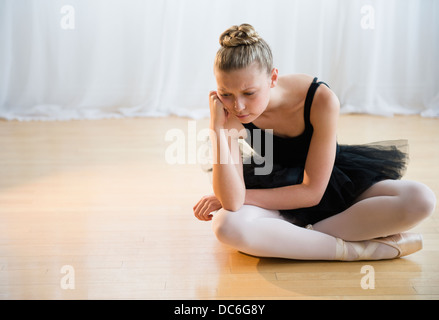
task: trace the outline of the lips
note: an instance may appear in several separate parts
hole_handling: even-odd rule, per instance
[[[238,115],[236,116],[240,119],[243,119],[249,116],[248,114],[246,115]]]

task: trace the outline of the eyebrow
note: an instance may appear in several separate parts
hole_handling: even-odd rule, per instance
[[[244,92],[245,91],[254,90],[258,88],[256,87],[249,87],[247,88],[242,90],[240,90]],[[219,89],[218,87],[218,90],[223,91],[230,91],[225,88],[220,87]]]

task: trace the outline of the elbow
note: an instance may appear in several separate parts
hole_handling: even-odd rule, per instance
[[[215,188],[214,184],[214,192],[217,198],[220,202],[223,209],[225,210],[234,212],[239,210],[244,205],[245,201],[246,191],[245,187],[241,188],[236,188],[232,190],[230,189],[226,190],[227,192],[219,188]]]
[[[235,212],[240,210],[244,204],[244,201],[236,200],[234,201],[227,201],[221,202],[222,204],[223,209],[227,210],[228,211]]]
[[[319,205],[323,196],[316,195],[318,196],[313,196],[313,197],[310,201],[310,207],[313,207]]]
[[[324,195],[325,191],[325,189],[312,189],[310,190],[309,203],[309,207],[313,207],[319,205]]]
[[[238,194],[235,195],[230,197],[224,198],[220,200],[223,209],[234,212],[238,211],[241,209],[245,202],[245,193],[244,195]]]

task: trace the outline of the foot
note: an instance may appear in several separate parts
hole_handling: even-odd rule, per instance
[[[409,255],[422,249],[422,235],[413,233],[402,233],[394,235],[365,241],[347,242],[341,239],[337,238],[337,244],[336,259],[343,261],[375,260],[391,259]]]

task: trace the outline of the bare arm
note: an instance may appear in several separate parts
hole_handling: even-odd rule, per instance
[[[339,101],[333,92],[325,86],[321,86],[316,93],[311,113],[311,120],[314,130],[309,149],[305,166],[303,182],[301,184],[271,189],[255,189],[247,190],[246,195],[245,204],[250,204],[269,209],[284,210],[310,207],[318,204],[322,198],[328,184],[335,160],[336,148],[336,134],[339,111]]]
[[[232,211],[236,211],[244,204],[246,191],[243,177],[242,162],[239,148],[238,139],[242,136],[244,132],[242,124],[234,117],[228,114],[220,100],[215,92],[211,92],[210,97],[211,116],[210,133],[213,149],[213,187],[214,193],[224,209]]]

